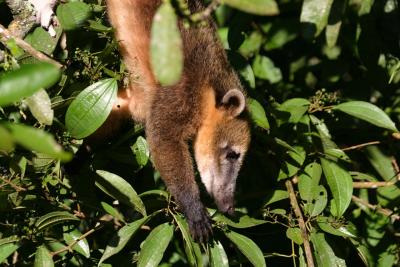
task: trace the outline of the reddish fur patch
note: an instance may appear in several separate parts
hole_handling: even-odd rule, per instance
[[[202,101],[201,108],[202,106],[201,115],[202,119],[195,141],[195,151],[198,156],[212,155],[214,145],[213,143],[215,134],[215,130],[223,118],[223,111],[216,108],[216,102],[214,89],[210,87],[204,88],[204,92],[202,96]]]

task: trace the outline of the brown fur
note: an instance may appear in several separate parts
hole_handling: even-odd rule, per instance
[[[120,124],[113,119],[130,117],[145,124],[147,138],[155,167],[160,173],[168,188],[187,218],[192,235],[198,240],[203,241],[207,239],[211,229],[208,216],[200,200],[199,191],[195,181],[192,158],[189,152],[188,141],[195,140],[194,145],[195,155],[200,173],[209,178],[207,189],[214,197],[219,208],[223,211],[233,212],[233,195],[236,176],[250,139],[247,121],[238,116],[243,110],[243,105],[240,109],[237,102],[244,102],[243,92],[239,79],[229,65],[223,48],[217,39],[212,21],[207,21],[208,26],[184,28],[180,22],[180,26],[185,58],[183,75],[179,83],[173,86],[162,87],[157,83],[151,70],[149,58],[149,49],[151,21],[161,1],[157,0],[107,0],[108,11],[111,22],[116,31],[116,37],[119,42],[123,58],[131,75],[129,88],[119,94],[119,99],[108,121],[102,128],[109,128],[109,124]],[[237,89],[242,98],[232,97],[232,101],[222,102],[223,97],[232,89]],[[199,11],[202,7],[200,0],[190,0],[189,5],[192,12]],[[227,155],[233,151],[238,157],[237,162],[231,161]],[[223,179],[213,181],[219,177]]]

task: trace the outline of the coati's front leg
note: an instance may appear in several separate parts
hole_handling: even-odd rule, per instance
[[[163,89],[166,94],[160,93],[165,96],[155,101],[152,106],[151,112],[147,118],[146,127],[147,140],[149,145],[153,163],[164,181],[179,207],[186,217],[189,225],[190,231],[195,240],[202,242],[207,241],[212,230],[209,217],[201,201],[198,187],[195,180],[192,160],[187,143],[191,130],[191,119],[193,119],[193,111],[189,110],[190,105],[180,103],[179,99],[175,97],[175,102],[171,102],[174,98],[174,90],[169,88]],[[171,104],[166,106],[164,102]]]

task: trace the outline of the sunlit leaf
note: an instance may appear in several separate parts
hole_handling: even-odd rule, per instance
[[[263,205],[266,206],[279,201],[281,200],[288,199],[289,197],[289,195],[287,191],[285,190],[274,190],[272,193],[267,196],[267,202]]]
[[[290,115],[288,122],[293,123],[298,123],[301,118],[307,111],[309,107],[310,103],[307,99],[301,98],[293,98],[286,101],[280,105],[278,109],[279,111],[288,112]]]
[[[49,63],[39,63],[37,64],[27,64],[23,65],[18,69],[0,76],[0,106],[5,106],[11,104],[24,98],[32,95],[39,90],[43,88],[47,88],[55,84],[59,80],[60,74],[60,70],[55,66]]]
[[[265,260],[263,254],[261,250],[254,241],[253,241],[247,237],[232,231],[226,231],[225,234],[235,245],[252,264],[256,267],[265,267],[266,265]]]
[[[382,128],[397,132],[398,131],[394,123],[386,113],[376,106],[370,103],[362,101],[352,101],[344,103],[338,105],[333,108],[335,110],[339,110],[350,115],[365,121]]]
[[[136,141],[136,142],[131,148],[135,155],[137,163],[142,167],[146,165],[149,159],[150,154],[148,145],[146,139],[141,136],[139,136]]]
[[[328,23],[328,18],[333,0],[304,0],[301,12],[300,19],[303,25],[303,34],[306,38],[310,39],[319,35]]]
[[[44,124],[47,125],[51,125],[53,121],[54,113],[53,109],[51,107],[51,101],[46,91],[42,89],[35,93],[31,96],[27,98],[26,98],[25,102],[28,106],[32,114],[39,122]]]
[[[154,228],[144,242],[141,249],[137,265],[139,267],[143,267],[158,266],[162,259],[165,251],[169,244],[173,236],[174,226],[168,223],[164,223]]]
[[[72,30],[81,27],[84,22],[89,18],[91,14],[91,10],[89,5],[85,3],[79,1],[70,2],[61,4],[57,7],[57,12],[56,10],[57,17],[60,22],[63,29],[66,30]]]
[[[97,130],[105,121],[110,113],[117,98],[117,83],[115,79],[105,79],[91,85],[83,90],[70,105],[66,113],[65,121],[67,129],[73,137],[80,139],[88,136]]]
[[[251,118],[256,125],[266,130],[269,130],[270,126],[268,120],[266,116],[265,111],[261,104],[256,100],[251,98],[249,98],[248,101],[248,106]]]
[[[267,223],[267,221],[254,218],[251,217],[245,214],[241,214],[237,212],[235,221],[232,220],[222,214],[218,213],[212,217],[213,220],[219,223],[221,223],[226,224],[234,228],[247,228],[256,226]]]
[[[326,242],[325,237],[323,233],[316,233],[312,232],[310,238],[314,248],[313,252],[316,259],[318,265],[316,266],[327,267],[335,267],[337,266],[336,261],[336,257],[332,249],[328,243]]]
[[[11,152],[14,148],[14,140],[11,134],[6,128],[1,125],[0,126],[0,151],[7,152],[5,153]]]
[[[221,2],[225,4],[238,9],[245,12],[251,13],[257,15],[275,15],[279,14],[279,9],[277,3],[273,0],[254,0],[250,1],[246,0],[222,0]]]
[[[144,205],[142,201],[133,188],[130,184],[121,177],[115,174],[102,170],[97,170],[96,173],[101,177],[96,177],[96,185],[103,191],[112,197],[134,208],[144,216],[146,215],[146,211]]]
[[[79,240],[72,248],[74,250],[87,258],[91,257],[90,256],[90,248],[88,242],[85,237],[84,239]],[[69,245],[73,243],[80,238],[81,238],[82,234],[79,230],[75,228],[74,230],[70,231],[67,232],[63,234],[63,237],[66,243]]]
[[[183,47],[181,38],[174,9],[169,1],[165,1],[158,9],[154,16],[151,31],[150,51],[151,57],[151,65],[154,73],[158,81],[165,86],[176,84],[180,79],[183,69],[183,54],[182,49]]]
[[[209,245],[210,251],[210,263],[211,267],[225,267],[223,266],[229,267],[229,264],[227,255],[222,245],[219,241],[214,241],[212,245],[210,247]]]
[[[341,225],[335,226],[335,222],[332,218],[324,217],[318,217],[317,221],[318,225],[321,229],[323,231],[330,234],[338,236],[355,238],[357,237],[348,230],[347,230],[345,226]],[[340,224],[338,223],[336,222],[336,224]]]
[[[4,261],[17,250],[20,246],[19,242],[19,238],[15,236],[11,237],[9,237],[1,239],[0,240],[0,263],[2,263]]]

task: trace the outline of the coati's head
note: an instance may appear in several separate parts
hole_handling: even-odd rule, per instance
[[[208,192],[214,199],[220,211],[226,213],[233,214],[234,210],[234,195],[236,183],[236,179],[250,142],[250,132],[247,120],[243,118],[242,114],[245,110],[246,102],[243,92],[237,89],[231,89],[224,95],[218,103],[216,100],[214,91],[208,88],[203,95],[202,123],[199,129],[194,145],[195,158],[201,178]]]

